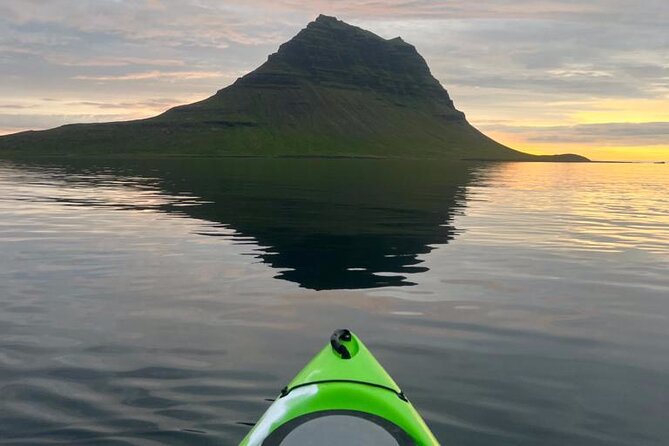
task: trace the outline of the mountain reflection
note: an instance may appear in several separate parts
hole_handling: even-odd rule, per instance
[[[62,180],[97,186],[110,180],[131,187],[154,188],[170,198],[151,208],[220,224],[235,231],[235,240],[256,245],[253,254],[278,272],[276,278],[292,281],[308,289],[353,289],[413,285],[410,275],[427,270],[419,257],[430,252],[436,245],[448,243],[458,232],[452,225],[453,216],[465,206],[465,187],[479,177],[480,167],[474,164],[424,161],[323,159],[136,159],[132,160],[79,160],[23,165],[32,169],[55,168]],[[230,233],[213,232],[204,235],[230,237]],[[79,204],[95,206],[106,204],[98,200]]]

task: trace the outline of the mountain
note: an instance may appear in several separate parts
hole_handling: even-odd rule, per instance
[[[448,93],[431,74],[427,64],[414,47],[399,38],[387,40],[372,33],[330,17],[321,15],[286,43],[261,66],[205,100],[171,109],[153,118],[123,122],[67,125],[50,130],[22,132],[0,138],[0,154],[75,155],[115,155],[138,154],[239,156],[319,156],[531,160],[585,161],[577,155],[561,155],[557,157],[538,157],[513,150],[490,139],[468,123],[464,114],[456,109]]]

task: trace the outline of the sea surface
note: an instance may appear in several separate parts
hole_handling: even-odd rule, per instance
[[[0,445],[192,445],[237,444],[293,375],[325,344],[334,328],[354,329],[394,377],[444,445],[576,445],[667,446],[669,436],[669,164],[450,163],[407,161],[284,159],[201,159],[173,159],[0,161]]]

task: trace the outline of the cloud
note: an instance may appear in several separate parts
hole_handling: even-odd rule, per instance
[[[529,93],[536,91],[564,96],[569,95],[592,97],[637,97],[652,96],[652,92],[644,92],[640,86],[629,83],[612,75],[596,77],[586,76],[573,76],[569,77],[554,75],[544,72],[543,74],[527,73],[517,73],[513,75],[475,74],[449,77],[449,86],[464,86],[482,88],[510,90],[518,90]]]
[[[110,114],[63,114],[59,115],[53,114],[8,114],[0,113],[0,128],[9,133],[32,129],[42,129],[55,127],[75,122],[102,122],[123,120],[131,118],[126,113]]]
[[[227,74],[222,72],[194,71],[188,71],[166,72],[155,70],[150,72],[133,73],[121,75],[103,75],[99,76],[81,75],[74,76],[73,79],[80,80],[103,81],[132,81],[157,79],[180,80],[219,78]]]
[[[14,133],[25,130],[36,130],[54,127],[70,123],[80,123],[99,122],[138,119],[159,114],[172,107],[192,102],[203,98],[198,96],[190,97],[186,96],[171,98],[147,98],[139,100],[94,101],[45,98],[17,103],[0,104],[0,134]],[[3,113],[3,109],[8,111]]]
[[[80,101],[70,102],[66,104],[69,106],[78,106],[93,107],[101,109],[120,109],[124,110],[152,108],[157,109],[166,109],[170,107],[183,104],[188,101],[184,99],[174,99],[164,98],[162,99],[152,99],[141,101],[118,102],[114,103],[110,102]]]
[[[0,104],[0,109],[24,109],[31,108],[33,107],[29,105],[19,104]]]
[[[394,18],[435,20],[444,19],[502,19],[507,18],[580,20],[586,22],[603,19],[634,20],[641,15],[647,19],[646,12],[655,15],[655,19],[659,22],[663,13],[666,17],[666,6],[662,0],[644,0],[644,8],[639,8],[637,4],[624,0],[592,0],[588,2],[580,2],[560,0],[481,0],[474,2],[470,0],[388,0],[381,2],[377,0],[314,0],[307,2],[300,0],[248,0],[245,5],[258,7],[271,5],[273,11],[299,11],[312,15],[319,13],[338,14],[348,18],[353,17],[385,20]],[[213,4],[214,0],[200,3]]]
[[[160,1],[160,7],[156,7],[156,2],[135,1],[63,0],[51,0],[47,2],[24,0],[20,2],[6,2],[0,6],[0,16],[13,25],[15,30],[32,32],[34,39],[42,38],[44,43],[57,46],[70,40],[79,38],[82,34],[98,38],[109,37],[139,43],[149,39],[156,43],[169,46],[194,44],[225,49],[230,43],[253,45],[274,38],[269,15],[264,23],[254,14],[248,17],[230,11],[231,7],[216,1]],[[49,30],[54,42],[48,42],[44,35],[37,32],[40,28]],[[254,28],[253,18],[257,19]]]
[[[545,126],[541,127],[531,126],[490,125],[484,126],[486,130],[521,135],[525,141],[537,143],[578,143],[587,145],[631,147],[640,146],[651,146],[655,145],[669,147],[669,122],[658,122],[626,123],[582,124],[566,126]]]
[[[65,66],[84,67],[113,67],[136,66],[160,66],[164,67],[175,66],[185,66],[185,61],[176,59],[156,59],[141,57],[113,57],[87,58],[78,58],[72,55],[58,55],[54,56],[47,56],[47,60],[52,63]]]

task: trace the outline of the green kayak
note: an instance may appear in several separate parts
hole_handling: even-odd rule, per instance
[[[359,339],[347,329],[334,331],[328,345],[310,361],[282,391],[278,397],[240,444],[242,446],[371,445],[385,446],[426,445],[438,445],[438,442],[416,410],[408,400],[398,386]]]

